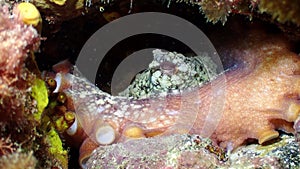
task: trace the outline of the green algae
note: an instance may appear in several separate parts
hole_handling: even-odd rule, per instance
[[[34,114],[34,119],[38,121],[42,120],[41,119],[42,114],[44,110],[48,104],[48,91],[45,82],[43,80],[36,78],[38,79],[35,79],[31,88],[32,90],[31,95],[37,102],[37,109],[38,109],[37,113]]]
[[[49,145],[50,146],[49,149],[48,148],[50,154],[57,159],[59,163],[64,167],[62,168],[68,168],[68,152],[63,148],[63,144],[59,136],[59,135],[54,128],[50,128],[52,129],[46,134],[47,136],[46,138]]]
[[[53,108],[58,104],[55,102],[50,102],[49,104],[48,88],[47,90],[46,83],[42,80],[37,78],[33,81],[31,89],[31,96],[36,100],[37,104],[37,112],[33,114],[34,119],[39,122],[41,122],[41,126],[39,128],[45,140],[48,145],[46,151],[52,159],[51,161],[52,161],[50,165],[55,165],[55,162],[59,163],[59,166],[62,166],[62,168],[68,168],[68,152],[64,149],[62,140],[61,139],[59,135],[53,126],[54,124],[51,123],[51,117],[50,119],[46,112],[46,115],[45,113],[49,108]],[[47,131],[47,128],[49,129],[51,130]],[[45,112],[43,111],[47,108]]]

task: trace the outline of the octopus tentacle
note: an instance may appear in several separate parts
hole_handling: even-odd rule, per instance
[[[298,55],[290,51],[288,47],[281,37],[266,38],[257,33],[247,37],[247,41],[235,49],[236,59],[241,64],[225,73],[226,79],[226,84],[218,77],[213,81],[195,89],[176,94],[170,93],[164,97],[160,96],[137,100],[121,97],[112,96],[102,91],[82,77],[75,74],[60,74],[63,85],[59,86],[67,95],[69,102],[68,110],[75,111],[78,123],[86,134],[82,136],[85,140],[80,149],[80,161],[82,165],[96,146],[122,142],[130,139],[151,137],[164,134],[184,133],[199,134],[209,137],[225,149],[229,145],[234,149],[250,138],[257,139],[260,145],[274,138],[278,137],[279,133],[275,129],[279,129],[299,135],[300,131],[300,105],[299,101],[300,87],[300,60]],[[216,100],[216,96],[222,96],[223,103]]]
[[[286,118],[285,119],[289,122],[293,122],[297,119],[300,114],[300,104],[295,101],[295,102],[290,103],[290,104],[285,114],[286,114]]]
[[[86,168],[85,165],[91,154],[99,145],[92,140],[93,139],[88,138],[86,139],[85,139],[80,148],[79,153],[79,162],[82,168]]]
[[[257,136],[259,144],[262,144],[273,139],[278,137],[279,136],[279,132],[277,131],[276,131],[270,127],[266,127],[266,128],[258,130],[257,132]]]

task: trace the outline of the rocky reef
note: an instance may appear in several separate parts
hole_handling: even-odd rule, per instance
[[[146,98],[158,94],[166,93],[177,90],[179,92],[195,87],[200,86],[207,82],[211,81],[213,79],[217,76],[217,66],[205,52],[202,56],[190,57],[186,57],[180,53],[172,52],[164,52],[158,49],[153,51],[153,61],[149,64],[148,69],[136,75],[135,79],[131,83],[126,89],[118,95],[123,96],[137,98]]]
[[[93,154],[86,164],[87,168],[95,168],[99,167],[102,168],[150,168],[191,168],[195,167],[206,168],[215,168],[218,166],[222,166],[227,159],[227,157],[223,151],[213,146],[211,141],[208,139],[204,139],[196,135],[191,136],[189,135],[173,135],[168,137],[159,137],[144,139],[131,140],[122,144],[115,144],[111,146],[99,147]],[[144,165],[147,164],[147,167]]]
[[[299,168],[300,164],[299,146],[300,134],[299,76],[300,64],[299,54],[300,26],[300,5],[298,0],[275,1],[255,0],[153,0],[146,1],[128,0],[49,0],[20,1],[0,0],[0,168],[165,168]],[[187,19],[204,32],[215,46],[225,69],[221,71],[207,53],[196,56],[191,50],[172,39],[154,40],[148,36],[126,41],[126,45],[118,44],[110,51],[99,68],[95,85],[87,80],[74,64],[83,44],[96,30],[117,19],[131,14],[150,11],[169,13]],[[140,72],[126,89],[117,96],[111,95],[109,91],[112,75],[117,65],[133,51],[153,47],[153,59],[148,68]],[[53,66],[53,64],[66,59],[69,59]]]
[[[231,153],[225,152],[221,149],[213,145],[209,139],[205,139],[200,136],[194,135],[171,135],[173,136],[158,137],[146,139],[131,140],[122,144],[115,144],[110,146],[100,147],[96,149],[92,156],[88,161],[86,165],[87,168],[137,168],[135,167],[144,168],[218,168],[222,169],[231,168],[245,168],[249,169],[256,168],[271,168],[294,169],[298,168],[300,164],[299,145],[292,136],[283,135],[273,143],[265,146],[255,144],[241,147],[237,150]]]

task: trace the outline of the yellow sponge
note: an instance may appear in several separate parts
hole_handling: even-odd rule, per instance
[[[24,23],[30,25],[37,26],[41,20],[41,16],[38,10],[32,3],[23,2],[17,5],[17,9],[19,10],[20,14],[21,17]]]

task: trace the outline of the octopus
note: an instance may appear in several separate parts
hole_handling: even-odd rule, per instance
[[[252,32],[243,38],[246,43],[242,43],[228,54],[234,61],[233,66],[210,82],[198,87],[180,93],[172,92],[164,96],[155,96],[143,99],[136,99],[111,95],[102,91],[86,79],[77,71],[71,73],[57,73],[55,78],[59,83],[57,91],[64,91],[67,96],[67,108],[76,113],[76,119],[67,131],[68,135],[74,140],[81,141],[79,162],[83,168],[87,160],[95,148],[102,146],[123,142],[132,139],[138,139],[177,133],[199,134],[202,136],[211,138],[216,144],[223,148],[234,149],[251,139],[256,139],[260,145],[280,136],[278,130],[295,134],[299,131],[300,105],[299,101],[300,85],[300,60],[298,55],[292,51],[287,42],[280,36],[270,36],[264,35],[259,32]]]

